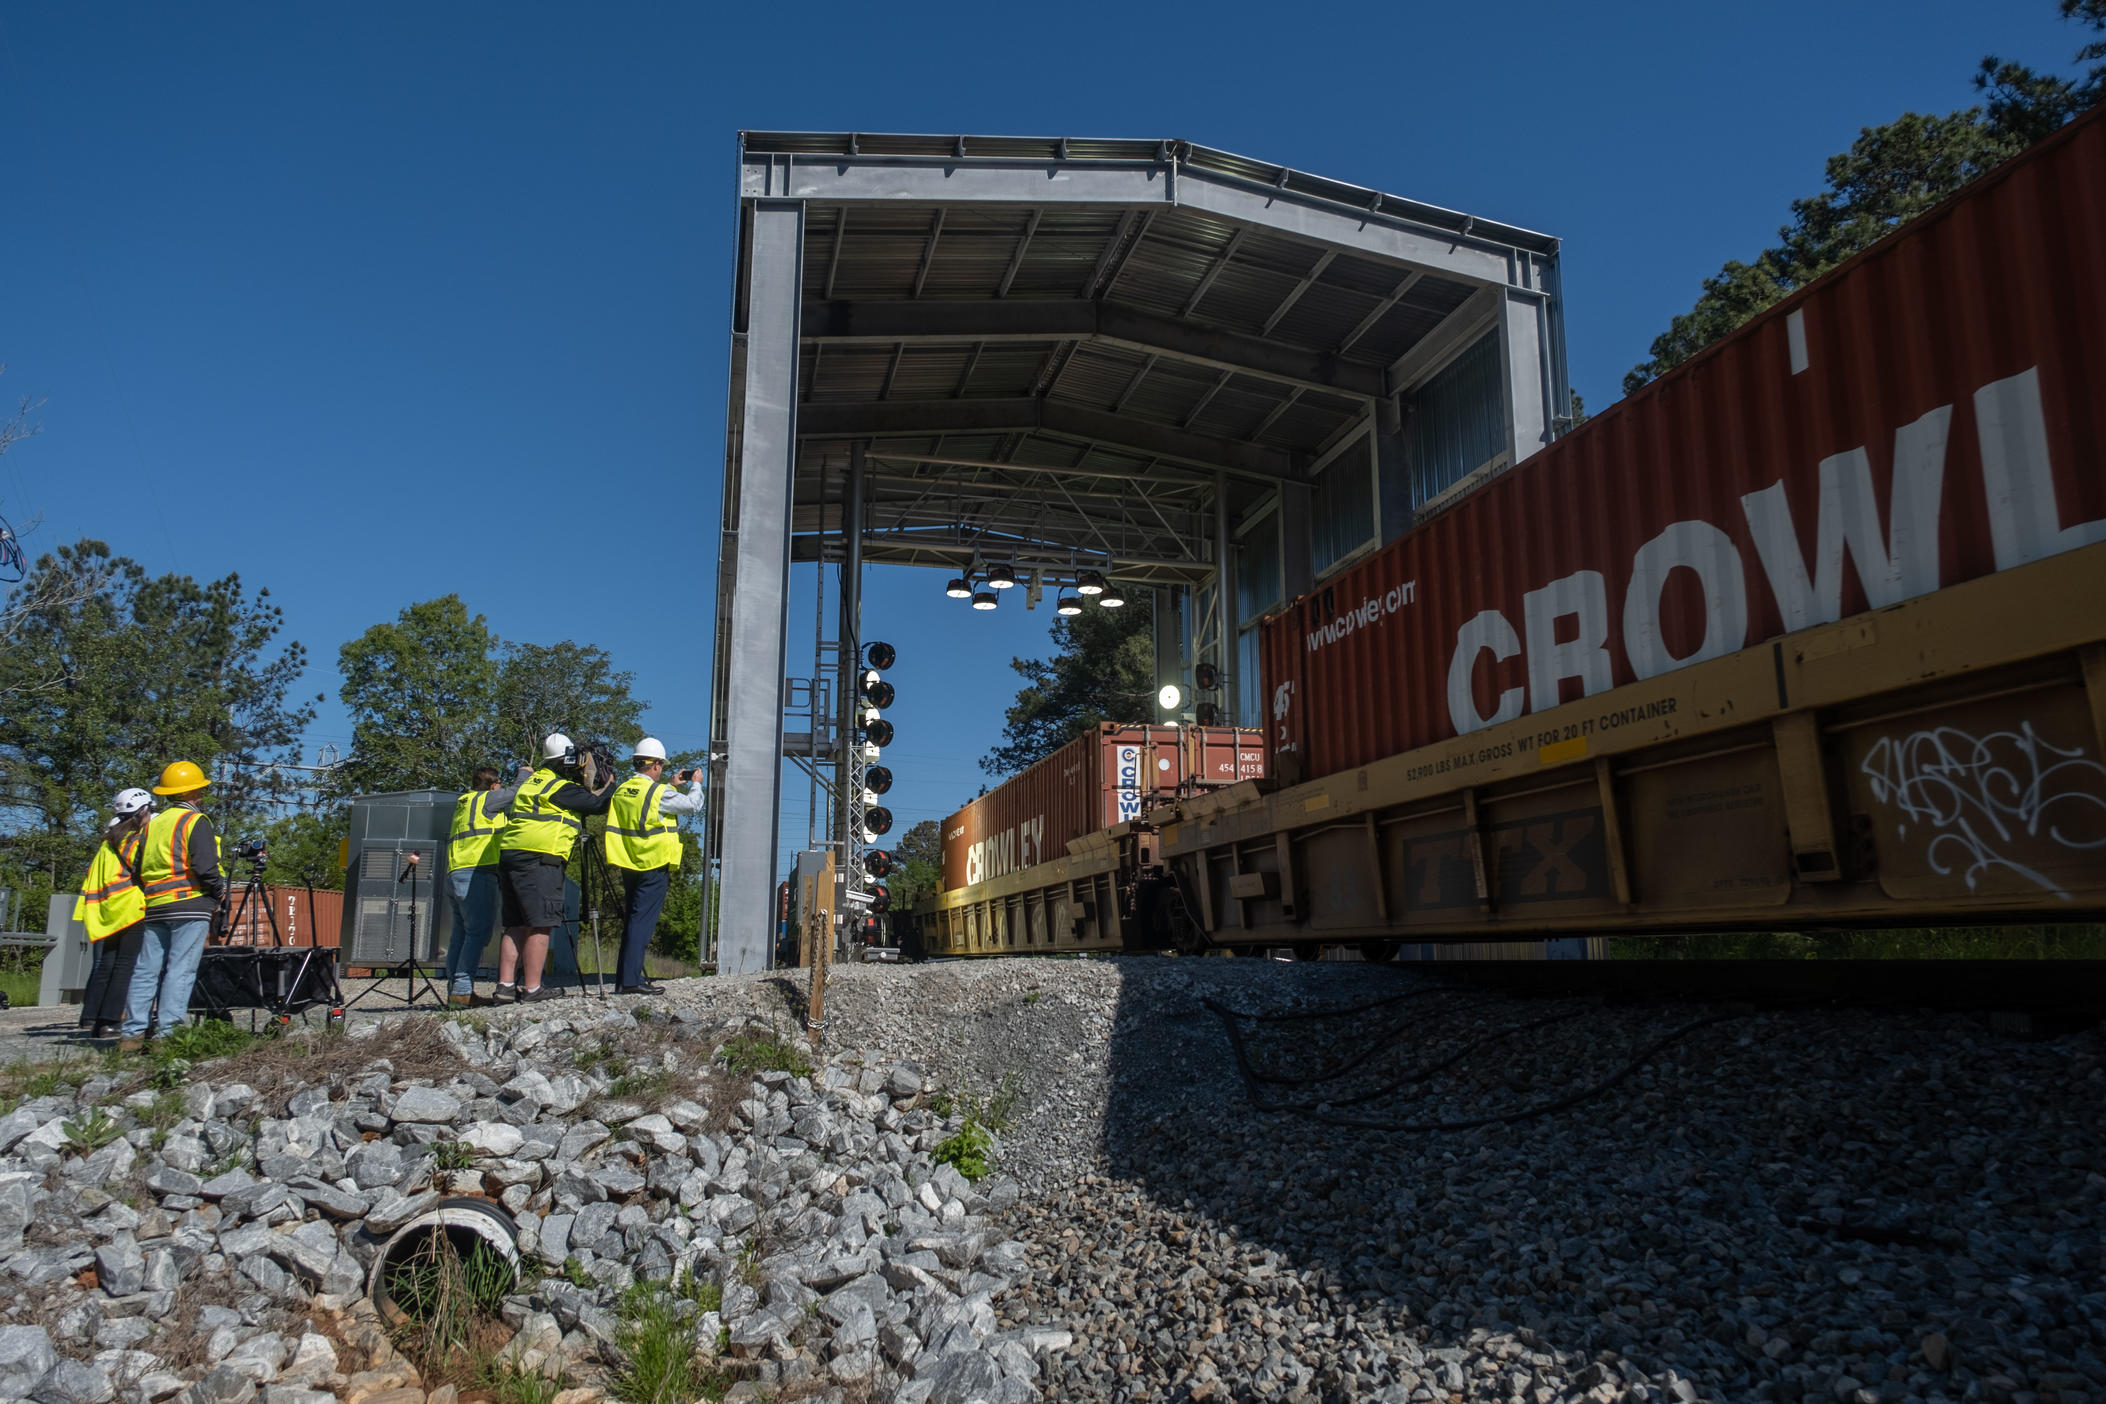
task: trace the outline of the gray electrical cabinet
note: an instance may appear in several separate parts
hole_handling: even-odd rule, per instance
[[[340,960],[346,966],[436,965],[447,947],[451,924],[445,864],[456,792],[441,790],[416,790],[356,796],[351,800]],[[401,878],[411,853],[420,858],[413,886]]]

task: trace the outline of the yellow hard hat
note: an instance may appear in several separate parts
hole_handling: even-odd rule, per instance
[[[159,782],[152,790],[157,795],[169,796],[187,793],[203,789],[210,784],[200,767],[190,761],[178,761],[168,765],[161,774]]]

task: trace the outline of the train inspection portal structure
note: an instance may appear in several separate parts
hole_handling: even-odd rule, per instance
[[[765,969],[772,951],[783,757],[828,769],[833,846],[849,857],[859,837],[855,692],[861,566],[918,565],[961,577],[1004,566],[1028,592],[1097,571],[1127,593],[1155,591],[1158,672],[1188,700],[1205,664],[1221,722],[1259,720],[1256,623],[1264,612],[1548,443],[1570,423],[1556,239],[1538,233],[1175,140],[1040,139],[747,132],[740,136],[737,259],[715,643],[705,860],[715,883],[716,961],[725,972]],[[834,693],[804,734],[785,729],[788,573],[794,561],[842,566]]]

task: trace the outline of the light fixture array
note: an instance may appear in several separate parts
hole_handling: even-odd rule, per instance
[[[998,608],[1000,593],[1019,585],[1017,568],[1013,564],[999,562],[983,566],[977,556],[965,574],[948,579],[944,592],[949,598],[968,600],[975,611],[990,611]],[[1055,584],[1059,591],[1055,605],[1056,613],[1069,617],[1082,614],[1084,602],[1093,601],[1102,608],[1117,609],[1127,603],[1123,590],[1095,568],[1076,571],[1071,582],[1039,576],[1039,584]]]

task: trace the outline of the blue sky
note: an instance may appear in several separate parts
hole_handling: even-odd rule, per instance
[[[91,535],[159,570],[267,584],[316,660],[308,682],[331,695],[310,741],[345,743],[350,727],[334,703],[336,647],[413,600],[458,591],[509,639],[595,641],[636,673],[654,731],[676,747],[704,740],[725,397],[736,130],[750,128],[1180,137],[1561,235],[1574,383],[1594,409],[1616,399],[1621,375],[1725,258],[1754,253],[1862,125],[1969,104],[1968,74],[1985,51],[2062,71],[2081,37],[2044,1],[1719,5],[970,6],[89,6],[15,1],[0,11],[0,363],[0,398],[41,397],[43,435],[0,460],[0,513],[42,522],[31,549]],[[874,572],[866,633],[899,645],[895,808],[904,823],[944,814],[973,792],[1015,686],[1006,658],[1043,651],[1048,610],[970,616],[923,573]],[[810,568],[800,569],[791,665],[809,646]],[[785,787],[785,852],[804,841],[802,784]],[[619,523],[619,546],[579,546]]]

